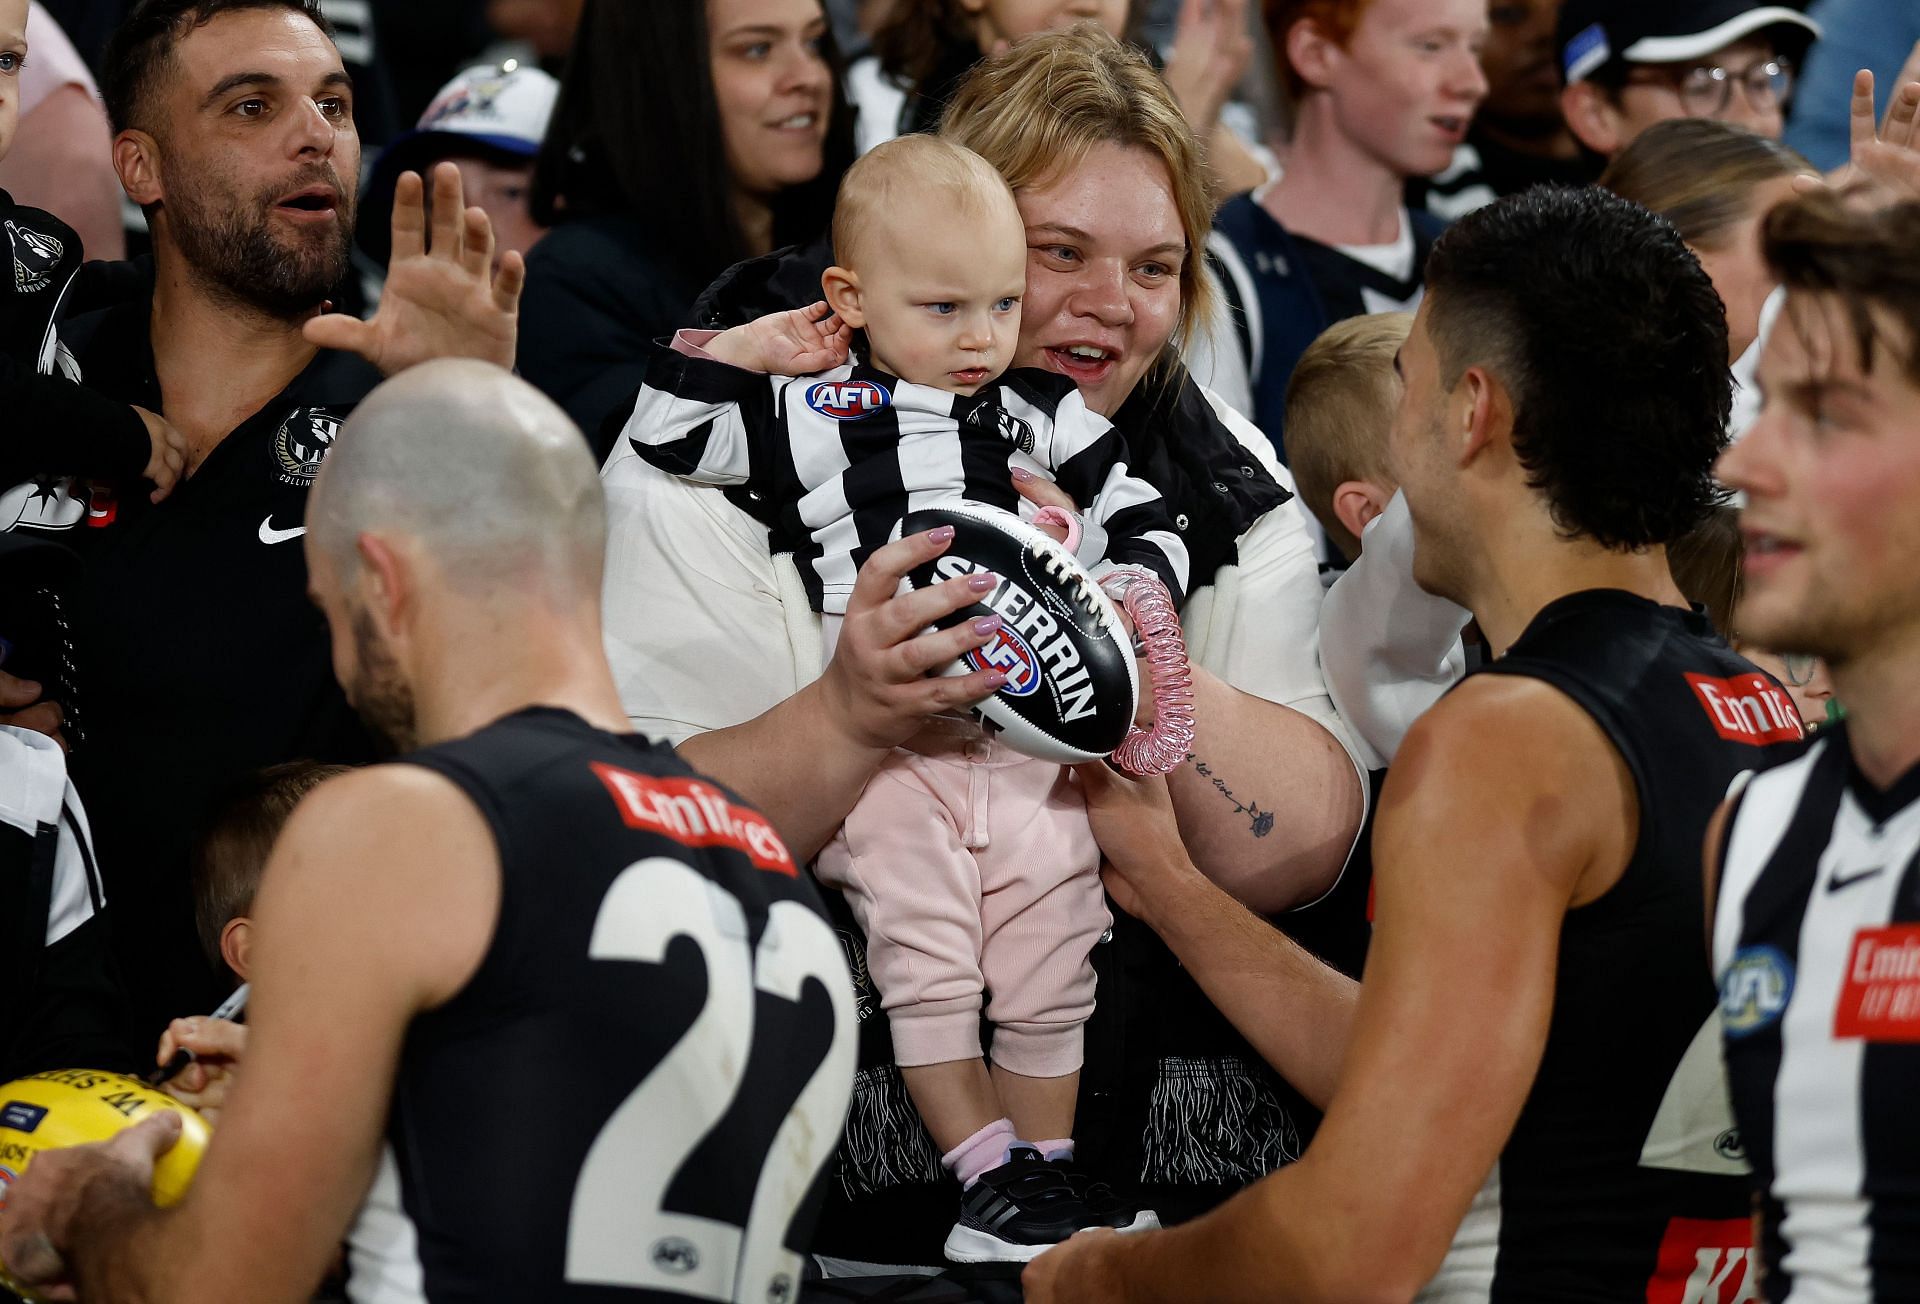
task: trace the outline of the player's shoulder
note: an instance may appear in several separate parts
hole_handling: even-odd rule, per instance
[[[471,799],[449,777],[423,766],[402,761],[354,769],[320,783],[303,798],[286,825],[281,840],[296,851],[316,843],[343,855],[357,848],[392,848],[403,843],[448,841],[465,831],[485,831],[485,820]]]
[[[1517,783],[1528,786],[1591,781],[1618,766],[1617,750],[1594,717],[1561,689],[1542,679],[1515,675],[1478,674],[1469,677],[1428,710],[1414,723],[1395,759],[1395,769],[1409,765],[1436,766],[1450,785],[1483,788],[1493,793]]]

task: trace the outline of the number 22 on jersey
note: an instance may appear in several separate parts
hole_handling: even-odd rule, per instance
[[[841,946],[829,924],[798,900],[774,902],[758,946],[750,946],[746,915],[738,898],[682,861],[657,856],[637,862],[618,875],[602,902],[591,937],[590,954],[595,960],[662,963],[673,939],[687,937],[699,947],[707,974],[706,1001],[688,1030],[606,1121],[586,1155],[573,1194],[565,1249],[568,1281],[645,1288],[708,1300],[779,1304],[797,1299],[802,1256],[784,1244],[797,1212],[839,1142],[850,1092],[856,1047],[853,996]],[[741,1091],[755,1037],[755,993],[798,1004],[808,978],[822,983],[831,1001],[834,1031],[825,1057],[791,1100],[767,1104],[787,1107],[740,1223],[664,1209],[668,1188],[701,1142],[718,1126]]]

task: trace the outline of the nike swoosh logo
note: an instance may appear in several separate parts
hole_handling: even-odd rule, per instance
[[[272,524],[272,516],[262,521],[259,531],[259,538],[263,544],[274,545],[298,538],[306,533],[306,527],[302,526],[285,529],[273,529]]]
[[[1837,875],[1828,882],[1827,889],[1828,893],[1836,893],[1859,882],[1876,876],[1884,872],[1885,866],[1880,866],[1865,870],[1844,878]]]

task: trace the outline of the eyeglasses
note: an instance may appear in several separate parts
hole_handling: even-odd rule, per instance
[[[1805,687],[1810,684],[1819,666],[1818,657],[1806,654],[1786,654],[1783,658],[1786,680],[1791,687]]]
[[[1676,92],[1687,117],[1718,118],[1730,108],[1734,85],[1740,84],[1750,107],[1761,111],[1780,108],[1791,94],[1796,72],[1790,60],[1777,58],[1757,63],[1737,72],[1720,66],[1698,65],[1680,69],[1637,68],[1628,75],[1628,84],[1663,86]]]

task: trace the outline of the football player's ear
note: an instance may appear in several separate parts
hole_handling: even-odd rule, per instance
[[[863,299],[858,274],[846,268],[832,266],[822,276],[823,291],[827,302],[845,325],[854,329],[864,329],[865,321],[862,306]]]

